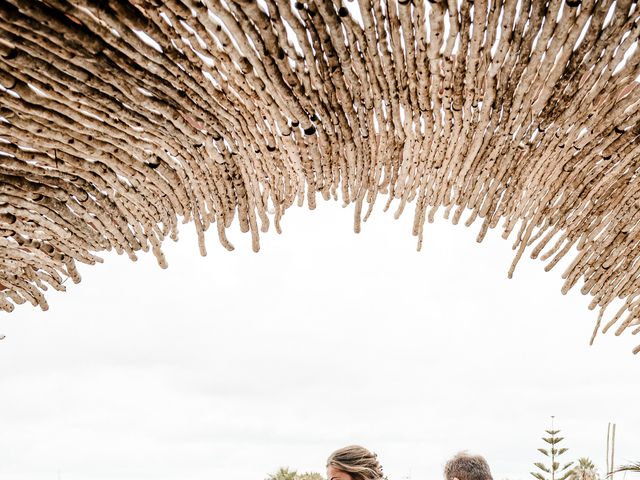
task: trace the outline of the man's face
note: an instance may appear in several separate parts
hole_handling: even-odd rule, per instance
[[[340,470],[331,465],[327,467],[327,480],[353,480],[353,478],[347,473]]]

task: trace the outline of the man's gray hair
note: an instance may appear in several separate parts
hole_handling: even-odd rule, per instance
[[[471,455],[465,452],[460,452],[447,462],[444,469],[444,475],[446,480],[493,480],[488,463],[482,456],[475,455]]]

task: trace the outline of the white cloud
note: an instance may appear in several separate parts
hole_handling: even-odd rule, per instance
[[[170,268],[162,271],[151,256],[142,255],[136,264],[123,257],[108,256],[104,265],[82,269],[83,282],[62,294],[50,292],[50,311],[43,313],[25,305],[0,319],[0,332],[7,336],[0,345],[0,478],[10,480],[73,479],[261,479],[282,464],[303,470],[322,470],[327,454],[344,444],[358,442],[377,451],[390,478],[438,478],[446,457],[463,448],[486,454],[497,478],[526,479],[550,415],[556,415],[571,457],[591,456],[602,470],[607,421],[618,422],[618,459],[637,460],[640,425],[638,378],[640,364],[630,351],[637,338],[606,336],[587,346],[596,315],[586,309],[589,299],[575,291],[564,297],[560,293],[562,267],[544,274],[541,263],[523,258],[512,281],[505,278],[513,252],[495,231],[480,246],[475,243],[476,228],[455,227],[442,220],[426,227],[424,251],[416,254],[409,211],[399,222],[378,210],[357,236],[351,232],[352,210],[322,203],[316,211],[290,210],[283,221],[284,233],[264,235],[260,254],[251,253],[249,237],[232,231],[233,253],[215,245],[214,231],[209,234],[209,256],[201,259],[190,226],[183,227],[180,243],[164,245]]]

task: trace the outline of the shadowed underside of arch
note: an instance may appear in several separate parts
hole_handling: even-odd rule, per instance
[[[235,217],[258,251],[258,235],[273,221],[277,230],[284,211],[295,203],[313,208],[318,196],[354,203],[356,232],[379,196],[400,214],[408,202],[416,204],[413,232],[420,244],[424,225],[440,209],[456,224],[469,208],[468,222],[481,221],[480,241],[489,229],[503,223],[505,238],[514,231],[516,255],[512,269],[529,246],[531,256],[546,259],[550,270],[567,252],[578,253],[565,273],[564,292],[580,281],[602,312],[617,297],[625,300],[624,307],[595,329],[640,332],[640,164],[640,51],[638,44],[640,10],[633,0],[462,0],[361,0],[357,2],[268,0],[259,2],[223,0],[0,0],[0,308],[9,311],[25,301],[47,308],[43,292],[49,286],[62,291],[65,277],[80,281],[74,262],[95,264],[97,252],[114,249],[135,259],[135,251],[151,249],[164,267],[161,244],[166,236],[177,238],[178,218],[194,222],[204,251],[203,232],[215,223],[221,244],[232,249],[224,234]]]

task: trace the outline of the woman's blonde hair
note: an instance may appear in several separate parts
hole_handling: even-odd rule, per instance
[[[355,480],[387,480],[384,476],[382,467],[377,460],[377,455],[363,447],[354,445],[345,447],[335,451],[329,457],[327,461],[327,467],[332,466],[341,471],[349,474]]]

